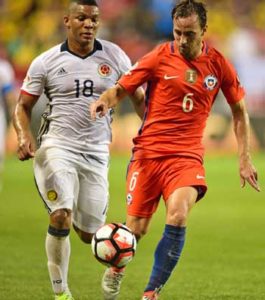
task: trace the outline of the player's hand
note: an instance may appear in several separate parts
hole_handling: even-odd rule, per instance
[[[258,176],[257,172],[255,168],[249,160],[245,161],[240,162],[240,173],[241,187],[243,188],[246,184],[247,181],[253,188],[259,192],[260,192],[260,188],[258,182]]]
[[[91,118],[92,120],[96,120],[97,114],[100,118],[104,116],[108,113],[108,106],[105,102],[100,99],[98,99],[98,100],[91,104],[90,108],[90,112]]]
[[[34,148],[35,150],[35,145],[32,138],[28,137],[21,137],[23,138],[19,138],[18,144],[18,148],[17,152],[19,160],[23,161],[34,157],[35,153]]]

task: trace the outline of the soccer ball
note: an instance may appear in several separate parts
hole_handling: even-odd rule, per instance
[[[93,236],[91,244],[93,253],[97,260],[103,264],[109,266],[113,266],[119,268],[121,268],[128,264],[132,259],[135,253],[137,244],[136,239],[134,235],[129,228],[124,225],[120,223],[111,223],[103,226],[99,228]]]

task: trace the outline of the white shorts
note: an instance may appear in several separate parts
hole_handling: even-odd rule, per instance
[[[73,223],[80,229],[85,232],[94,233],[99,227],[105,223],[109,199],[108,174],[109,157],[105,156],[94,156],[72,152],[64,149],[56,148],[47,148],[43,147],[36,151],[34,162],[34,172],[36,184],[39,192],[44,202],[46,207],[50,213],[63,208],[72,210],[73,214]]]

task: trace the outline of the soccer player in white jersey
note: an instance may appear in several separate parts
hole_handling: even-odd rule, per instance
[[[95,39],[99,23],[99,9],[95,0],[76,0],[71,2],[64,18],[64,23],[67,30],[67,40],[63,43],[54,47],[37,57],[31,64],[24,81],[14,115],[14,125],[17,133],[18,143],[18,156],[20,160],[26,160],[34,157],[34,172],[36,185],[50,216],[48,230],[46,238],[46,250],[48,261],[48,270],[56,300],[69,300],[73,298],[68,287],[67,277],[70,252],[69,235],[71,224],[83,242],[90,243],[94,233],[105,222],[108,205],[108,184],[109,144],[111,140],[111,112],[104,118],[98,118],[95,123],[90,118],[89,107],[106,89],[114,85],[121,75],[129,69],[131,65],[129,58],[118,46],[104,40]],[[47,109],[43,114],[43,120],[38,137],[39,149],[35,146],[30,129],[31,110],[44,91],[49,100]],[[144,94],[142,89],[138,89],[131,98],[137,112],[142,117]]]
[[[0,59],[0,192],[2,187],[2,182],[1,182],[3,167],[5,151],[6,127],[7,129],[7,114],[11,115],[12,113],[15,102],[15,80],[13,67],[11,65],[7,60]]]

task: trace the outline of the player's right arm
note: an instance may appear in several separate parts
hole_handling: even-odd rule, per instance
[[[91,104],[90,108],[90,112],[92,120],[95,120],[98,112],[99,117],[101,117],[105,116],[108,112],[109,108],[112,108],[116,106],[119,101],[120,101],[127,96],[128,96],[128,94],[124,88],[121,85],[117,84],[116,85],[108,89],[104,92],[101,95],[98,100],[97,100]]]
[[[93,103],[90,108],[90,112],[92,120],[96,120],[97,112],[99,117],[104,117],[107,113],[109,108],[116,107],[117,103],[127,96],[131,99],[137,114],[142,119],[144,115],[145,102],[144,104],[145,94],[143,89],[141,86],[151,78],[158,64],[158,53],[161,48],[157,48],[140,59],[134,66],[121,77],[116,85],[106,91],[100,96],[98,100]]]
[[[30,95],[22,92],[19,97],[17,104],[16,104],[13,116],[13,123],[17,134],[18,148],[17,152],[18,154],[18,158],[23,161],[34,157],[35,149],[35,143],[30,128],[31,113],[33,107],[38,100],[39,96]]]
[[[35,149],[35,141],[31,132],[30,126],[32,109],[35,104],[39,98],[43,91],[47,76],[46,64],[44,60],[45,58],[45,54],[43,54],[34,59],[29,68],[26,76],[23,83],[17,104],[16,104],[13,116],[13,123],[17,134],[18,148],[17,152],[19,160],[27,160],[34,157]]]
[[[90,111],[91,116],[92,120],[95,120],[98,112],[99,117],[101,117],[105,116],[108,112],[109,108],[111,108],[115,107],[118,103],[120,101],[126,97],[127,96],[129,96],[132,102],[136,112],[138,116],[142,119],[143,119],[144,113],[144,103],[145,95],[144,91],[142,87],[137,88],[133,95],[128,94],[126,90],[120,85],[116,84],[114,87],[110,88],[104,92],[102,94],[99,98],[98,100],[91,104]]]

